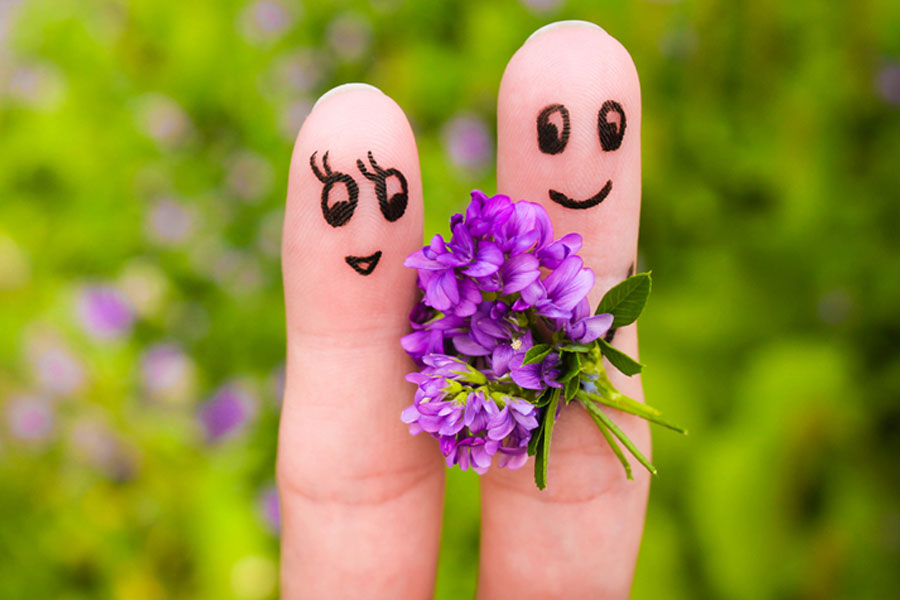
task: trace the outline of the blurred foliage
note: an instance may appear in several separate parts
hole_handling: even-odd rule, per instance
[[[2,0],[0,15],[0,598],[263,598],[277,596],[277,516],[271,498],[284,343],[278,243],[288,163],[294,136],[315,98],[334,84],[357,80],[376,84],[403,105],[417,133],[428,212],[426,233],[441,231],[473,187],[494,190],[492,150],[496,91],[505,63],[532,30],[551,20],[577,18],[598,22],[630,49],[642,78],[644,171],[641,262],[654,271],[655,290],[641,328],[647,397],[692,430],[690,439],[657,431],[654,454],[661,474],[653,485],[634,598],[888,598],[900,587],[900,405],[900,254],[896,233],[900,220],[900,4],[892,1],[778,2],[409,1],[337,2],[101,0]],[[470,597],[475,585],[479,526],[477,476],[452,472],[449,478],[437,597]]]

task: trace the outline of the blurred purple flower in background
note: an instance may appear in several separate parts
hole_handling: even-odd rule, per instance
[[[283,209],[276,209],[263,216],[260,220],[256,241],[256,245],[263,254],[270,258],[278,258],[280,255],[284,213]]]
[[[144,389],[152,398],[180,402],[186,400],[190,395],[193,385],[194,365],[190,358],[175,343],[161,343],[149,347],[143,354],[140,360],[142,383]]]
[[[283,109],[280,119],[280,128],[283,135],[289,141],[294,141],[304,121],[311,111],[313,106],[313,102],[307,99],[303,99],[292,102]]]
[[[255,412],[257,404],[256,398],[240,384],[232,383],[220,387],[213,397],[201,406],[198,412],[198,419],[206,435],[207,441],[214,442],[236,436],[249,424]]]
[[[532,13],[543,14],[557,10],[563,4],[563,0],[521,0],[523,5],[531,11]]]
[[[65,81],[61,71],[55,64],[45,62],[41,63],[31,63],[20,65],[13,69],[8,78],[7,86],[7,92],[10,98],[36,109],[49,110],[58,107],[64,98],[66,90]]]
[[[889,103],[895,105],[900,105],[900,63],[892,62],[883,67],[878,74],[877,86],[883,98]]]
[[[26,346],[26,353],[33,372],[39,386],[43,391],[64,396],[70,395],[82,387],[85,379],[85,369],[74,353],[52,334],[45,332],[39,332],[29,336]]]
[[[292,96],[309,92],[319,85],[323,78],[324,70],[323,65],[328,64],[328,59],[320,50],[309,48],[301,48],[279,58],[274,67],[271,78],[271,85],[277,86],[282,91],[290,91]]]
[[[227,167],[226,184],[229,190],[233,195],[246,202],[254,204],[258,203],[262,198],[270,190],[273,178],[273,170],[269,162],[259,154],[249,151],[241,151],[229,159]]]
[[[259,0],[246,7],[239,17],[239,29],[246,39],[256,42],[274,41],[279,38],[292,26],[295,17],[293,11],[280,2],[272,0]]]
[[[459,168],[470,170],[477,170],[485,168],[491,160],[493,151],[493,143],[492,138],[484,121],[471,115],[459,115],[450,120],[444,127],[443,134],[445,149],[451,162]]]
[[[260,514],[264,523],[271,532],[276,535],[280,534],[281,526],[281,516],[279,499],[277,486],[271,485],[264,488],[259,495],[258,499]]]
[[[349,62],[360,60],[370,50],[373,34],[371,26],[362,16],[351,13],[346,13],[334,19],[329,25],[326,34],[330,48],[339,59]]]
[[[138,99],[136,107],[136,117],[140,130],[164,149],[174,148],[184,143],[190,136],[193,130],[193,126],[189,117],[176,100],[161,94],[151,93],[143,96]]]
[[[99,419],[93,418],[83,418],[73,423],[70,433],[70,440],[75,455],[79,457],[89,465],[114,481],[123,482],[133,478],[137,469],[137,457],[133,448],[125,445],[113,431]]]
[[[125,295],[117,288],[107,285],[90,285],[83,288],[79,294],[77,305],[77,313],[82,326],[87,333],[100,340],[111,340],[119,338],[130,332],[134,319],[133,310]]]
[[[177,246],[187,241],[194,232],[195,213],[181,203],[170,198],[163,197],[154,201],[149,208],[145,230],[147,235],[150,240],[164,246]]]
[[[7,422],[9,431],[12,436],[21,440],[36,444],[41,444],[49,441],[55,430],[55,414],[51,402],[44,398],[36,396],[16,396],[11,399],[6,407]]]
[[[138,316],[155,316],[160,312],[170,287],[170,283],[165,274],[157,265],[145,258],[137,258],[131,260],[125,265],[119,278],[119,286],[123,293]]]

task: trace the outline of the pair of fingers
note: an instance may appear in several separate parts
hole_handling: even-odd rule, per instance
[[[425,435],[411,437],[398,415],[411,402],[412,388],[402,377],[416,368],[400,349],[399,338],[409,331],[407,317],[417,297],[414,271],[401,265],[423,242],[422,188],[415,140],[402,110],[390,98],[371,86],[351,85],[337,88],[320,99],[300,130],[292,158],[283,239],[283,263],[288,339],[287,379],[279,439],[278,478],[283,513],[282,582],[284,597],[426,598],[432,594],[439,542],[445,467],[436,443]],[[607,289],[628,275],[636,256],[640,198],[640,90],[634,64],[624,47],[598,27],[582,22],[563,22],[537,31],[512,58],[501,81],[498,104],[498,193],[542,203],[550,214],[557,238],[572,231],[584,235],[583,259],[597,277],[591,300],[595,305]],[[650,477],[640,470],[632,483],[586,414],[574,406],[561,413],[552,445],[547,490],[536,490],[529,465],[517,472],[494,468],[481,478],[482,531],[478,590],[480,598],[627,597],[642,530]],[[649,454],[649,432],[644,422],[619,413],[612,416],[644,452]],[[616,331],[613,344],[633,356],[637,353],[636,329],[631,326]],[[610,369],[615,384],[629,397],[643,398],[639,379],[620,377]]]

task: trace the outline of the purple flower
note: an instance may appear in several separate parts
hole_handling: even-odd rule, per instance
[[[472,315],[481,299],[481,293],[474,281],[468,277],[486,277],[498,271],[504,260],[503,254],[493,242],[485,241],[476,242],[460,217],[454,227],[452,240],[447,244],[439,234],[432,239],[431,244],[407,258],[403,265],[419,269],[419,285],[425,290],[424,302],[435,309],[446,312],[452,310],[456,315],[464,317]],[[459,274],[469,276],[459,278]]]
[[[574,308],[572,318],[564,322],[563,326],[567,334],[572,341],[583,344],[587,344],[606,334],[613,322],[614,318],[612,314],[606,313],[591,316],[588,299],[584,298]]]
[[[456,393],[449,399],[446,393],[450,386],[430,386],[427,380],[412,375],[410,381],[416,381],[420,386],[415,402],[402,412],[401,419],[409,425],[411,434],[415,435],[424,431],[437,440],[448,467],[457,465],[463,470],[471,468],[480,474],[486,472],[498,451],[503,453],[503,466],[518,468],[525,460],[517,458],[518,453],[526,451],[531,432],[538,425],[534,406],[520,399],[505,396],[502,409],[494,399],[479,391],[463,391]]]
[[[99,420],[87,418],[76,421],[71,428],[70,437],[73,451],[89,465],[114,481],[123,482],[133,478],[138,468],[136,453],[133,448],[123,443],[115,433],[107,426]]]
[[[558,267],[543,280],[538,280],[522,290],[522,296],[512,308],[520,310],[529,306],[534,306],[539,314],[548,317],[558,319],[570,319],[574,308],[585,298],[593,286],[594,282],[594,276],[591,270],[583,267],[583,260],[575,254],[563,260]]]
[[[201,406],[198,412],[198,419],[204,430],[209,441],[217,441],[235,436],[246,427],[253,415],[256,405],[255,398],[247,391],[238,385],[229,384],[220,388],[211,399]]]
[[[49,441],[55,429],[55,415],[52,404],[44,398],[32,396],[20,396],[12,399],[6,407],[9,430],[12,435],[22,440],[35,444],[39,444]]]
[[[517,354],[510,364],[510,376],[516,384],[525,389],[542,390],[547,386],[558,388],[564,387],[557,380],[560,375],[561,358],[557,352],[550,352],[541,362],[523,365]],[[520,355],[524,358],[524,352]]]
[[[258,500],[260,515],[264,523],[271,533],[279,535],[281,527],[281,515],[278,491],[277,487],[273,485],[269,485],[262,490],[259,495]]]
[[[410,315],[410,322],[413,332],[401,338],[401,344],[404,349],[417,363],[422,364],[421,358],[427,354],[443,354],[445,349],[445,340],[464,329],[464,320],[454,315],[441,316],[422,302],[418,302]]]
[[[194,227],[194,213],[180,203],[168,198],[161,198],[155,202],[150,210],[146,224],[146,234],[154,241],[162,245],[173,246],[183,243],[192,235]]]
[[[169,343],[164,343],[150,346],[141,357],[141,373],[144,388],[150,396],[157,398],[165,398],[175,400],[184,400],[189,394],[191,389],[193,370],[192,362],[177,345]]]
[[[539,250],[553,241],[553,228],[546,210],[538,204],[524,201],[513,204],[514,209],[513,213],[509,219],[495,229],[495,239],[500,248],[510,256],[516,256],[534,247]]]
[[[27,354],[36,378],[42,390],[52,394],[65,395],[71,395],[83,386],[85,378],[85,368],[75,355],[52,334],[38,335],[32,336],[27,345]]]
[[[471,194],[471,200],[465,215],[465,223],[471,234],[478,240],[494,233],[508,221],[514,213],[515,206],[507,195],[497,195],[490,197],[478,190],[474,190]],[[454,221],[450,222],[452,228]],[[453,218],[458,219],[458,215]]]
[[[455,117],[446,124],[443,129],[443,137],[446,150],[452,163],[463,169],[476,170],[486,166],[490,160],[493,149],[493,143],[488,129],[483,121],[475,117],[463,115]]]
[[[77,310],[81,323],[85,330],[96,338],[103,340],[112,340],[126,335],[130,330],[134,319],[132,307],[123,293],[114,287],[102,285],[84,287],[79,296]]]

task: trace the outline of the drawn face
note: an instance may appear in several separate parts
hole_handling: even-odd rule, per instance
[[[336,228],[346,225],[352,217],[357,206],[359,197],[359,187],[354,178],[347,174],[332,170],[328,163],[328,151],[322,156],[322,171],[316,164],[317,150],[310,157],[309,163],[314,174],[323,184],[321,195],[321,208],[324,219],[331,226]],[[378,165],[371,150],[367,154],[369,168],[361,159],[357,159],[357,166],[361,174],[375,185],[376,196],[382,216],[389,222],[393,223],[402,217],[408,204],[408,185],[405,176],[396,168],[385,169]],[[368,256],[345,256],[345,262],[355,271],[361,275],[368,276],[374,271],[382,255],[382,250],[377,250]],[[394,192],[388,195],[389,183]],[[335,200],[342,196],[342,191],[347,199]]]
[[[542,153],[550,155],[564,154],[572,130],[569,111],[564,104],[550,104],[541,110],[537,116],[537,144]],[[596,132],[600,148],[604,153],[618,150],[622,143],[626,129],[626,115],[620,103],[614,100],[606,100],[598,110]],[[600,204],[609,194],[613,186],[612,179],[607,179],[605,183],[594,195],[582,200],[573,199],[564,193],[551,188],[548,192],[550,200],[564,207],[574,209],[586,209]]]

